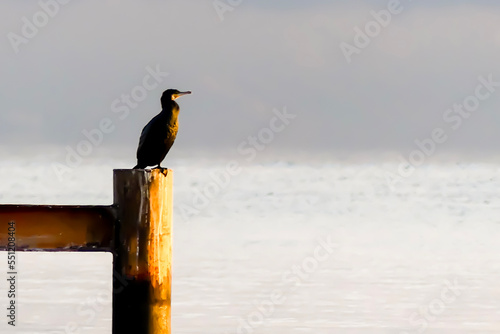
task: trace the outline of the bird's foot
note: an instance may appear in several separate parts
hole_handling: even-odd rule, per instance
[[[153,169],[160,169],[161,173],[165,176],[167,176],[168,170],[167,168],[164,168],[159,165]]]

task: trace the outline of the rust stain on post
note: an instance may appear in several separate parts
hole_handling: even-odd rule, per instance
[[[155,334],[171,334],[171,320],[172,244],[172,214],[173,210],[172,191],[173,178],[171,170],[155,170],[115,170],[115,203],[119,220],[116,227],[116,250],[115,270],[130,280],[130,284],[125,288],[123,293],[116,294],[113,307],[114,317],[113,333],[126,333],[131,332]]]

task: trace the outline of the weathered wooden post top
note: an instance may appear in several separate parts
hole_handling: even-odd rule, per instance
[[[172,215],[173,211],[172,190],[172,170],[163,169],[143,170],[114,170],[114,204],[109,206],[46,206],[24,205],[0,205],[0,220],[2,225],[15,224],[16,251],[105,251],[114,253],[113,334],[141,333],[154,334],[171,334],[172,236]],[[0,229],[0,250],[7,250],[9,241],[8,228]]]

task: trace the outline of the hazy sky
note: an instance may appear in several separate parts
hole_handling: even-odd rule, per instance
[[[151,0],[147,1],[117,0],[74,0],[52,9],[53,15],[45,22],[38,1],[0,1],[0,140],[3,145],[53,144],[62,146],[75,145],[84,138],[82,131],[98,127],[102,119],[110,118],[114,130],[104,135],[103,147],[121,145],[136,147],[141,129],[160,109],[159,98],[164,89],[193,90],[193,95],[181,99],[180,131],[175,147],[179,149],[208,147],[234,148],[250,135],[258,134],[274,118],[273,109],[286,110],[297,117],[274,140],[275,147],[293,149],[364,150],[379,149],[408,150],[415,147],[415,140],[429,139],[436,128],[442,129],[447,138],[438,149],[468,152],[498,149],[500,141],[500,86],[479,89],[481,98],[474,99],[480,76],[500,82],[500,3],[496,1],[402,1],[386,25],[375,23],[372,11],[388,10],[390,1],[283,0],[279,1],[253,0],[232,1],[231,9],[219,14],[212,0]],[[129,94],[148,74],[147,68],[169,73],[156,88],[152,77],[147,83],[150,90],[136,106],[123,109],[122,94]],[[367,23],[373,30],[367,46],[359,47],[349,63],[341,48],[343,42],[355,47],[356,27],[364,30]],[[461,114],[448,108],[466,101],[472,111]],[[34,16],[42,26],[35,32],[25,27],[26,21],[33,22]]]

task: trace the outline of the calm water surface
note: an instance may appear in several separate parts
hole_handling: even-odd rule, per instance
[[[500,329],[500,200],[500,169],[495,164],[432,164],[418,169],[408,177],[389,185],[386,175],[397,173],[397,165],[391,163],[307,165],[303,164],[273,163],[243,168],[236,176],[224,177],[224,164],[216,161],[195,162],[187,160],[175,164],[174,275],[172,320],[174,333],[346,333],[498,333]],[[126,161],[100,161],[84,165],[60,183],[48,164],[25,165],[12,169],[13,162],[0,164],[0,200],[5,203],[109,204],[112,200],[112,167],[125,167]],[[39,293],[22,302],[33,305],[30,312],[19,315],[29,329],[36,320],[58,330],[71,318],[81,323],[87,322],[77,313],[83,299],[107,288],[106,258],[79,260],[83,268],[74,283],[62,274],[61,260],[47,256],[42,275],[34,264],[26,269],[26,287]],[[108,304],[90,326],[80,326],[80,333],[108,333],[110,313]],[[38,286],[50,279],[63,281],[59,295],[48,288],[45,296]],[[20,326],[15,333],[34,333]],[[35,314],[45,309],[47,314]]]

